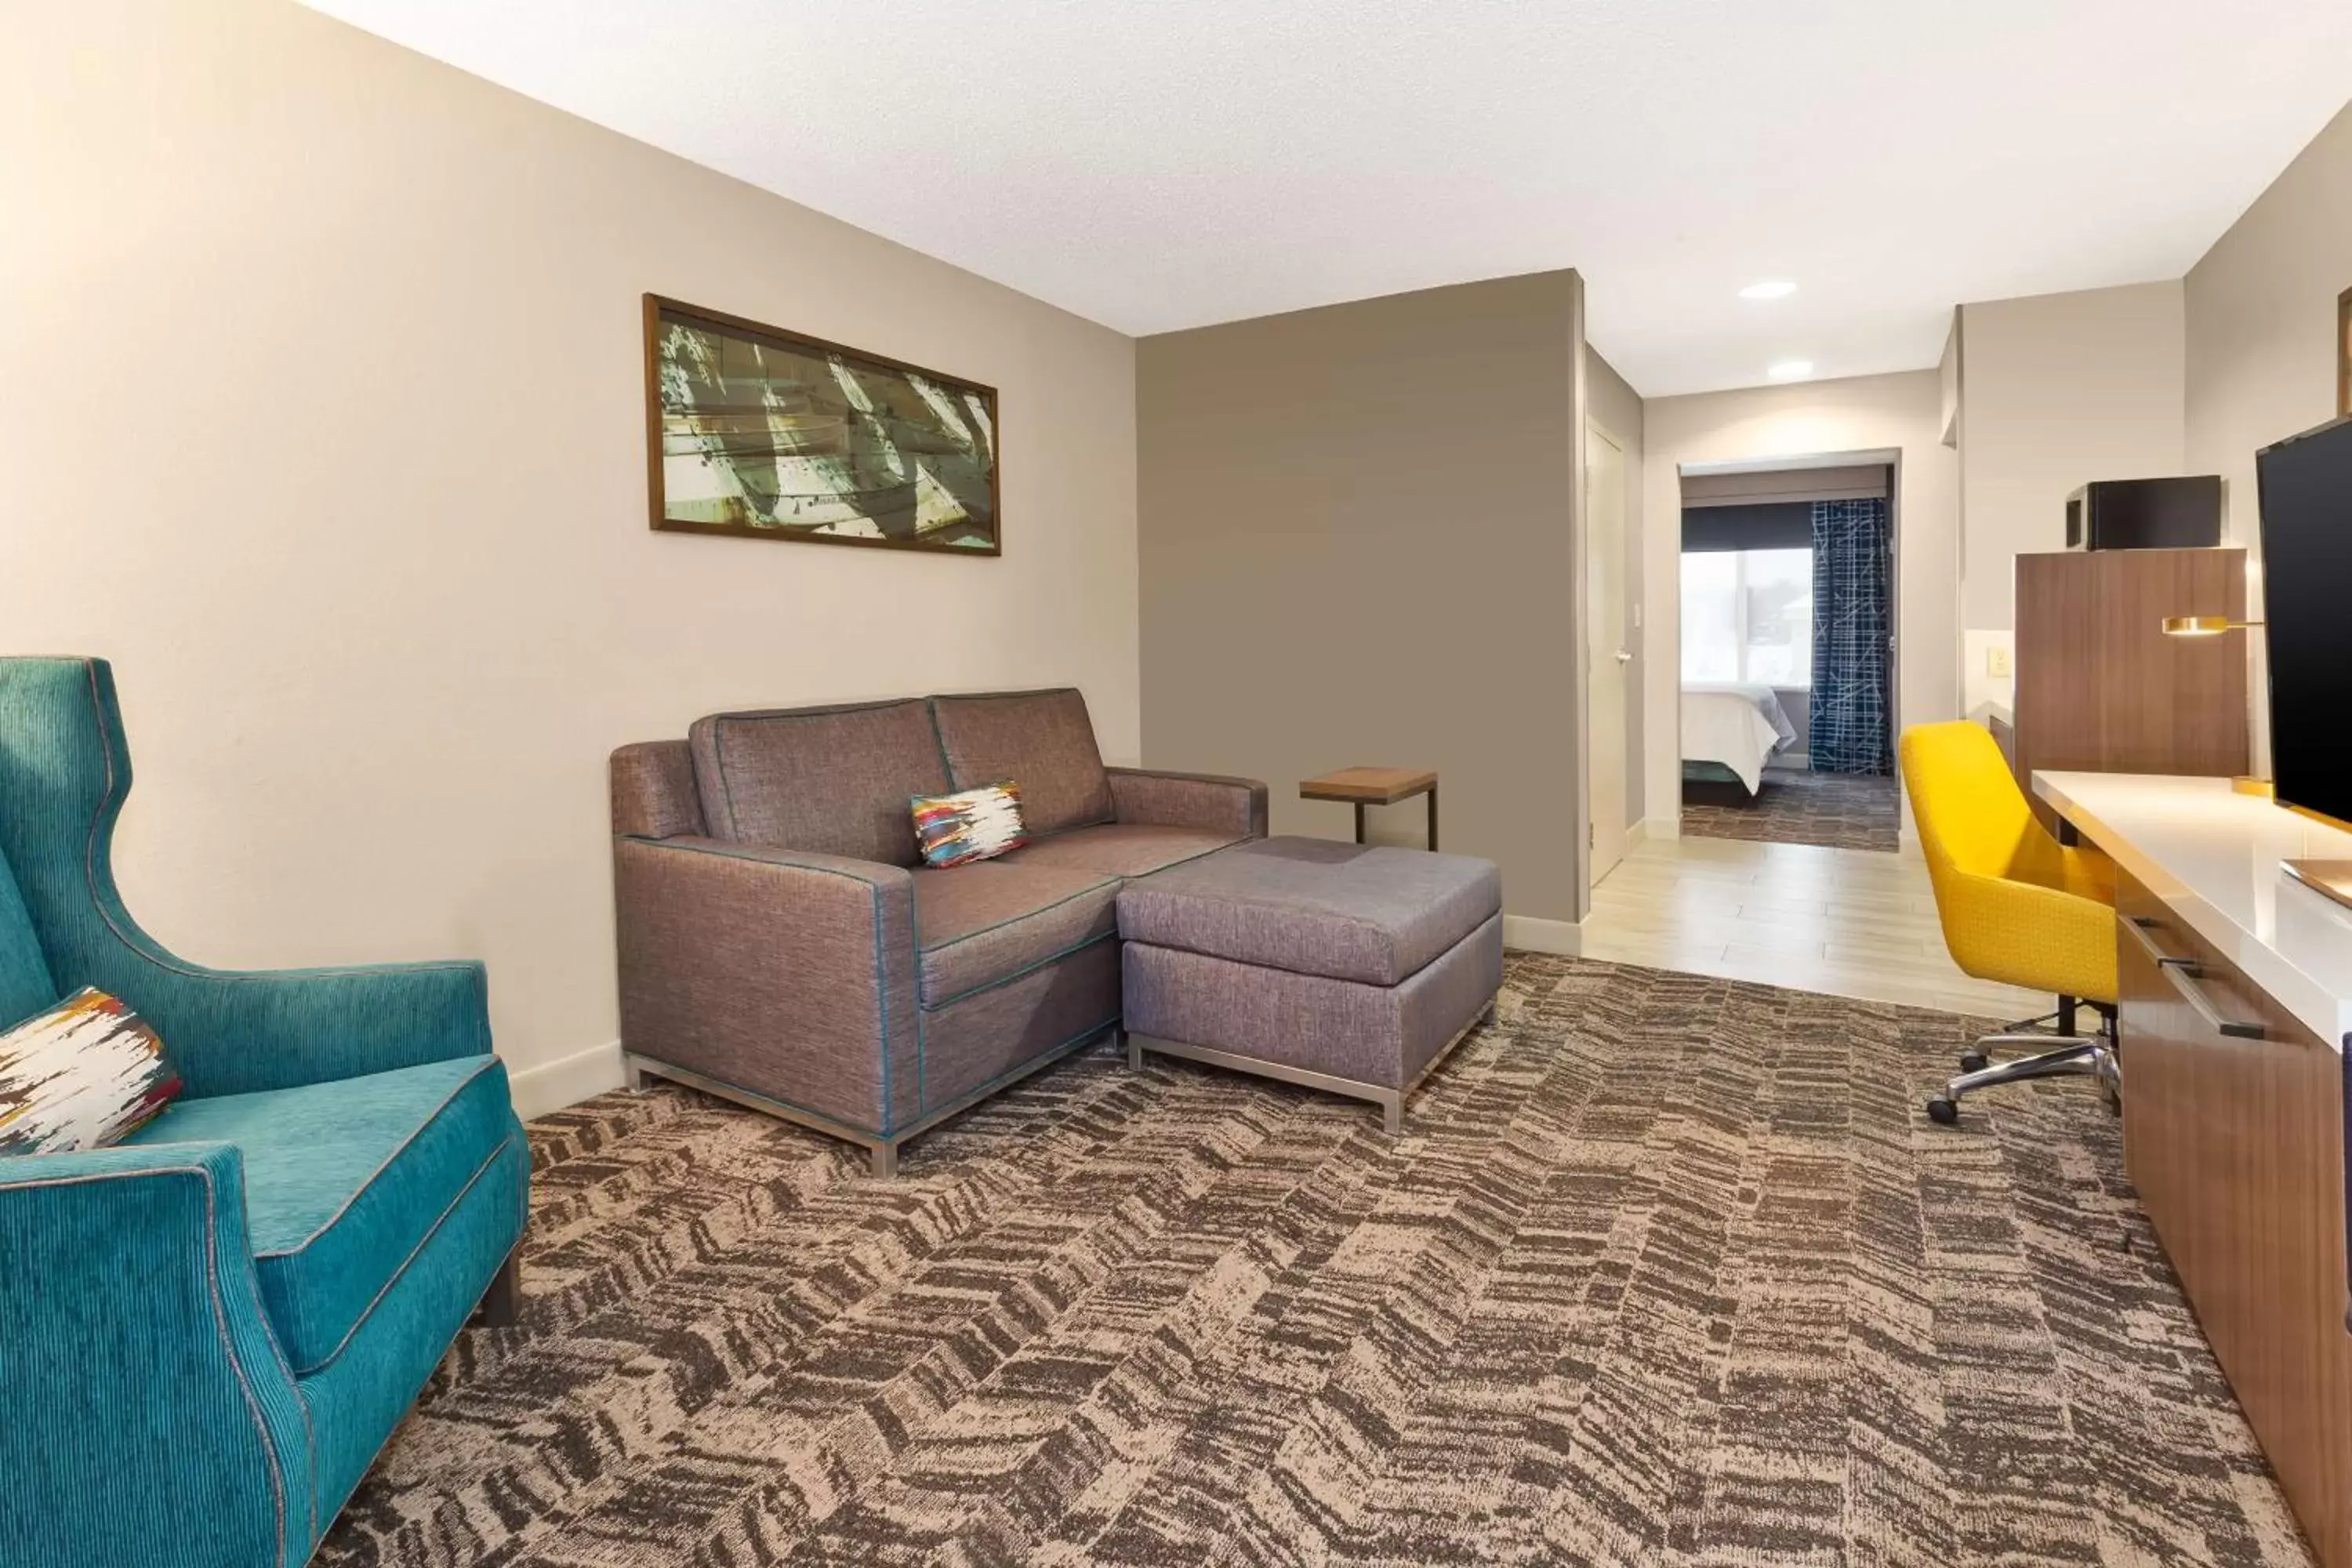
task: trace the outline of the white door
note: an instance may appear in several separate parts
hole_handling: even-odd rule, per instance
[[[1591,826],[1591,879],[1596,886],[1622,858],[1627,843],[1626,752],[1629,668],[1633,658],[1626,640],[1624,556],[1627,474],[1623,450],[1597,426],[1587,426],[1587,607],[1590,683],[1586,745]]]

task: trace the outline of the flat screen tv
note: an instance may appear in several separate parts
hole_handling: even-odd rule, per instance
[[[2273,773],[2277,802],[2341,826],[2352,826],[2352,418],[2342,418],[2266,448],[2257,455]]]

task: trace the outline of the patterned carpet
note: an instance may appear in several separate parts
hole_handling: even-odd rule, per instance
[[[1390,1141],[1370,1108],[1174,1062],[1131,1073],[1108,1047],[1087,1052],[915,1146],[901,1181],[877,1185],[841,1145],[679,1090],[610,1096],[541,1121],[523,1325],[465,1335],[320,1552],[321,1564],[747,1568],[754,1564],[1581,1563],[1606,1564],[2304,1563],[2304,1547],[2120,1175],[2117,1123],[2083,1084],[2041,1084],[1972,1101],[1958,1131],[1927,1125],[1917,1106],[1974,1029],[1961,1018],[1656,971],[1514,954],[1496,1024],[1465,1042]]]
[[[1686,800],[1682,810],[1682,832],[1689,836],[1895,852],[1899,848],[1899,782],[1892,776],[1841,775],[1774,768],[1764,773],[1760,793],[1751,805],[1718,805]]]

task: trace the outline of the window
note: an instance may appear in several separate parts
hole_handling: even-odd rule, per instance
[[[1682,676],[1685,681],[1741,681],[1799,689],[1811,687],[1812,567],[1810,549],[1692,552],[1682,555],[1681,595]]]

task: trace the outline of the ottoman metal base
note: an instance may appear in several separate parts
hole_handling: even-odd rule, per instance
[[[1404,1086],[1393,1088],[1294,1067],[1240,1053],[1135,1033],[1127,1034],[1129,1064],[1139,1069],[1146,1050],[1371,1102],[1382,1110],[1384,1131],[1391,1135],[1402,1131],[1403,1100],[1474,1031],[1493,1020],[1496,1003],[1491,996],[1482,1010],[1451,1037]]]

